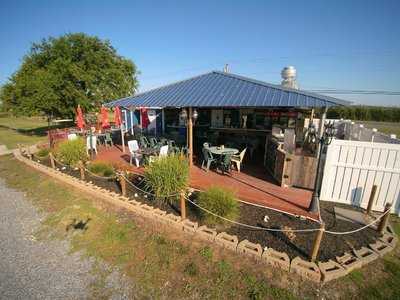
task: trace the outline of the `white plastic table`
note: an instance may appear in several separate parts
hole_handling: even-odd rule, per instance
[[[231,148],[225,147],[223,148],[215,146],[211,146],[213,147],[209,147],[209,149],[212,154],[219,155],[223,155],[229,153],[233,154],[237,154],[239,151],[239,150],[235,148]]]

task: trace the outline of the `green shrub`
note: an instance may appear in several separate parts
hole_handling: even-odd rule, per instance
[[[200,193],[198,197],[197,203],[202,207],[214,213],[219,216],[232,220],[236,220],[239,215],[239,204],[233,192],[220,187],[211,187],[205,191]],[[200,209],[201,218],[202,217],[206,224],[210,225],[221,224],[228,224],[224,220]]]
[[[187,189],[189,178],[189,169],[188,162],[184,157],[177,155],[171,155],[159,158],[145,167],[144,174],[146,186],[147,188],[152,190],[158,200],[167,201],[171,203],[177,199],[180,192]],[[167,197],[171,195],[178,195],[174,197]]]
[[[80,161],[87,161],[88,157],[86,150],[86,144],[84,140],[80,138],[73,140],[69,140],[61,142],[57,147],[55,154],[58,160],[62,161],[63,163],[71,166],[75,166]]]
[[[37,156],[41,158],[47,157],[49,155],[50,151],[50,149],[46,148],[42,148],[36,153],[36,157]]]
[[[105,177],[110,177],[114,176],[115,172],[113,166],[110,164],[106,162],[92,162],[94,163],[90,163],[88,166],[89,171],[97,175]]]

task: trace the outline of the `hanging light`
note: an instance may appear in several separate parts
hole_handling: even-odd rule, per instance
[[[180,113],[180,117],[184,120],[188,119],[187,118],[187,113],[186,109],[183,108]]]
[[[198,118],[198,113],[196,109],[194,109],[192,117],[194,121]]]

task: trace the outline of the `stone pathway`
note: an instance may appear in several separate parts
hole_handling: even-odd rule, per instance
[[[7,187],[2,179],[0,179],[0,299],[78,299],[97,298],[99,292],[104,296],[113,299],[126,299],[133,298],[132,291],[126,278],[117,271],[112,269],[104,263],[99,263],[85,257],[78,253],[68,254],[70,246],[68,241],[36,241],[33,235],[38,229],[40,225],[40,221],[43,217],[21,192],[16,191]]]

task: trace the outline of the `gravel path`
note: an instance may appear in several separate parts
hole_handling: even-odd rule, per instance
[[[103,263],[97,263],[92,259],[85,258],[79,253],[69,254],[69,241],[36,241],[33,235],[40,225],[40,220],[45,216],[38,213],[34,206],[27,200],[23,193],[14,190],[7,187],[2,179],[0,179],[0,299],[82,299],[93,298],[100,292],[104,296],[114,299],[126,299],[131,298],[131,289],[126,279],[117,271],[111,269]],[[94,287],[98,289],[94,292]]]

